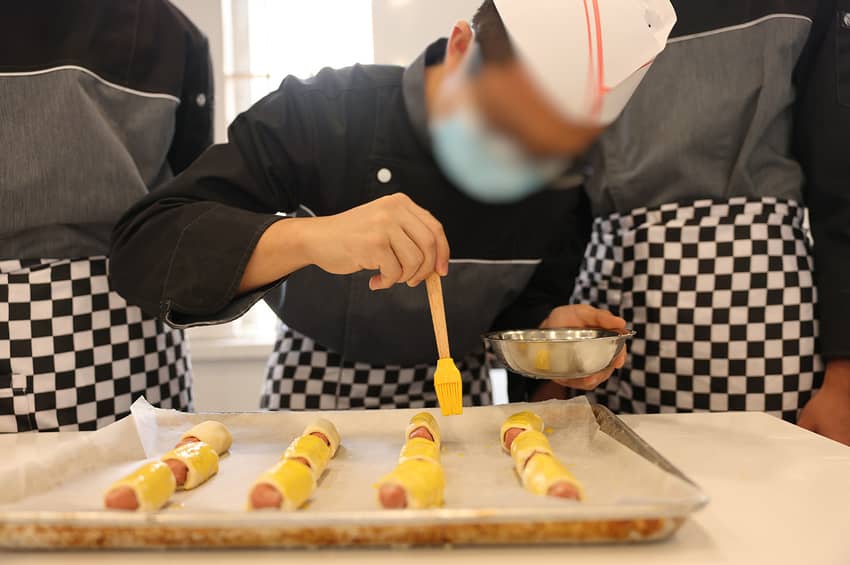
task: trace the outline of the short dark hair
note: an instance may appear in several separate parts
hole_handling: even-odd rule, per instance
[[[472,19],[472,27],[475,33],[475,38],[481,50],[483,60],[487,62],[503,62],[514,58],[514,50],[506,29],[493,0],[485,0],[478,9]]]

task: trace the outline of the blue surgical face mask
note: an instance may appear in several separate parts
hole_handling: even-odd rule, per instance
[[[514,141],[503,134],[490,130],[471,106],[461,106],[451,114],[433,121],[429,127],[434,155],[445,175],[459,188],[472,198],[489,203],[508,203],[518,201],[538,191],[564,171],[568,161],[563,158],[535,158],[530,156]]]
[[[489,127],[472,101],[460,99],[455,103],[451,113],[433,118],[429,124],[432,146],[436,160],[447,177],[459,188],[472,198],[489,203],[508,203],[518,201],[541,189],[563,172],[569,161],[565,158],[536,158],[530,155],[513,139]],[[475,75],[480,71],[483,61],[477,44],[473,44],[461,68],[443,84],[443,96],[458,95]]]

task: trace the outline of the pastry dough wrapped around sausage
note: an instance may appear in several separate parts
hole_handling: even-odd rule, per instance
[[[326,438],[330,449],[330,456],[331,458],[335,456],[341,443],[340,435],[333,423],[326,419],[322,418],[317,418],[306,427],[302,435],[308,435],[318,433]]]
[[[393,471],[383,477],[376,485],[379,490],[379,501],[383,506],[388,507],[380,497],[382,487],[398,487],[404,494],[403,504],[398,506],[413,509],[420,509],[436,507],[443,504],[445,485],[444,475],[441,465],[430,460],[418,459],[409,459],[398,464]]]
[[[424,412],[420,412],[412,417],[406,429],[405,436],[406,440],[411,438],[413,434],[422,434],[421,428],[429,434],[435,444],[439,447],[441,443],[441,437],[439,427],[435,419],[430,413]]]
[[[326,444],[322,439],[314,435],[306,434],[294,439],[284,453],[282,459],[296,460],[300,459],[304,461],[311,470],[315,479],[319,478],[326,467],[331,456],[331,447]]]
[[[232,436],[226,427],[218,421],[208,420],[194,426],[184,433],[181,437],[178,446],[193,438],[210,445],[219,456],[228,451],[232,444]]]
[[[202,441],[187,443],[173,449],[161,457],[161,461],[166,462],[173,460],[179,461],[184,464],[187,470],[184,483],[179,485],[182,489],[189,490],[201,485],[218,472],[219,464],[219,456],[213,447]]]
[[[500,436],[500,442],[504,450],[509,453],[514,438],[523,431],[530,430],[543,431],[544,425],[541,417],[534,413],[529,411],[524,411],[513,414],[505,420],[501,427]]]
[[[410,460],[425,460],[440,464],[440,447],[434,442],[425,438],[419,437],[415,437],[407,440],[400,453],[399,458],[400,463]]]
[[[445,481],[440,461],[441,436],[438,424],[432,415],[422,411],[411,418],[405,432],[405,443],[400,452],[398,466],[376,483],[379,504],[385,508],[405,508],[420,509],[442,505],[445,487]]]
[[[517,473],[521,476],[524,469],[531,458],[538,454],[544,454],[552,456],[553,454],[549,441],[545,434],[536,430],[526,430],[517,435],[513,441],[511,447],[511,455],[514,461]]]
[[[252,487],[248,503],[249,509],[254,509],[253,493],[255,488],[261,485],[267,485],[276,491],[280,496],[278,510],[295,510],[302,506],[310,497],[315,487],[315,481],[312,471],[301,463],[289,459],[285,459],[280,461],[272,467],[261,474]]]
[[[105,494],[104,503],[107,508],[115,508],[146,511],[156,511],[163,507],[175,492],[176,488],[176,481],[169,467],[160,461],[154,461],[145,464],[126,476],[112,484]],[[117,492],[129,490],[135,498],[135,505],[125,497],[121,497],[126,503],[119,502],[116,506],[113,495]]]
[[[533,456],[527,463],[521,474],[522,481],[525,488],[534,494],[554,496],[565,498],[583,499],[584,495],[582,486],[576,478],[570,473],[568,469],[553,456],[549,454],[542,453]]]

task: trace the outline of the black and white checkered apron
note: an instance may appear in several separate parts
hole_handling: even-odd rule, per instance
[[[433,383],[434,366],[425,364],[408,367],[390,365],[380,366],[345,360],[338,354],[316,343],[311,339],[281,324],[274,350],[269,359],[261,400],[261,408],[269,410],[414,408],[434,407],[438,405]],[[491,390],[489,376],[482,350],[481,356],[471,355],[456,361],[463,380],[463,400],[465,407],[491,404]]]
[[[571,301],[595,305],[621,315],[636,331],[627,364],[590,396],[618,412],[639,413],[743,410],[764,411],[792,422],[822,381],[823,363],[816,350],[818,327],[815,310],[817,295],[813,280],[809,233],[804,225],[804,210],[797,203],[769,198],[755,200],[736,198],[724,202],[701,200],[688,205],[670,204],[597,219]]]
[[[110,290],[107,275],[108,262],[105,256],[71,260],[0,260],[0,432],[64,430],[94,430],[128,414],[132,401],[143,395],[153,404],[166,408],[191,409],[190,368],[187,344],[181,331],[169,328],[160,321],[144,317],[138,307],[130,306],[118,295]]]

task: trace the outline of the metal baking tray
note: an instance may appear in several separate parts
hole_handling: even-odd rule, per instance
[[[591,408],[600,430],[645,460],[694,487],[692,496],[664,504],[598,505],[588,513],[574,504],[562,507],[534,508],[447,508],[421,511],[321,512],[306,510],[293,513],[185,512],[142,514],[99,511],[88,512],[0,510],[0,548],[13,549],[168,548],[276,548],[354,546],[484,545],[504,544],[634,542],[657,541],[670,537],[690,515],[708,502],[707,496],[687,477],[605,407],[596,404]]]

